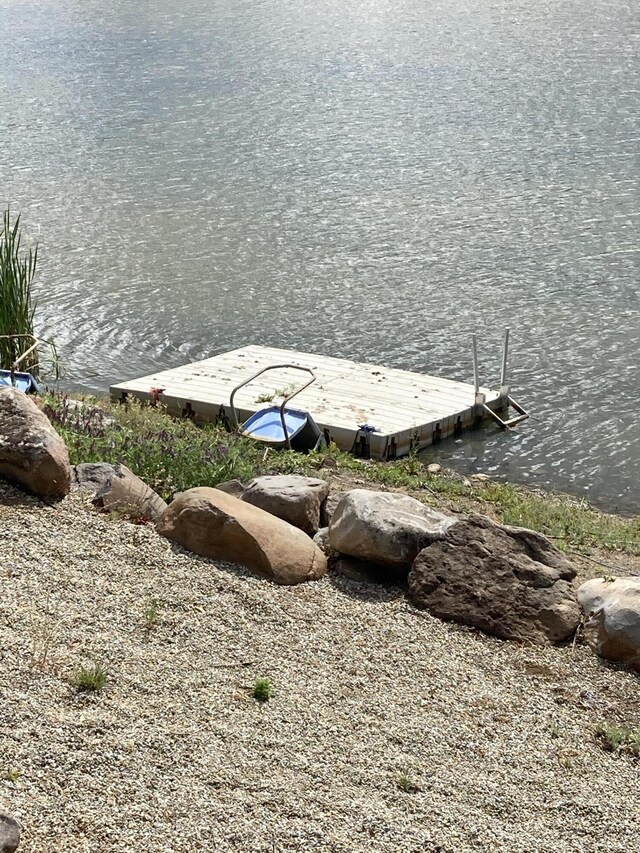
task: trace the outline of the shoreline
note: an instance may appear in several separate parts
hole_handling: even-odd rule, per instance
[[[522,489],[533,494],[559,496],[569,502],[576,502],[589,505],[597,512],[626,519],[631,519],[640,515],[640,500],[636,509],[620,507],[615,503],[613,498],[596,498],[559,488],[529,483],[524,479],[512,479],[499,473],[495,474],[479,471],[468,474],[462,472],[456,465],[450,466],[446,460],[442,463],[436,458],[437,454],[436,448],[443,445],[446,451],[447,444],[456,440],[450,437],[442,441],[440,445],[431,445],[416,454],[418,459],[424,460],[425,467],[434,462],[441,464],[444,470],[462,480],[467,480],[476,475],[487,476],[495,483]],[[111,400],[107,389],[94,390],[79,383],[72,383],[67,387],[53,390],[54,394],[68,395],[74,399],[82,400],[84,399],[96,401],[97,405],[108,409],[115,405]],[[402,459],[379,463],[392,466]],[[474,432],[469,431],[467,437]]]
[[[298,473],[322,477],[333,483],[334,490],[355,483],[362,487],[403,491],[436,508],[459,513],[476,511],[513,526],[529,527],[547,535],[555,544],[570,553],[589,549],[609,553],[620,551],[632,556],[640,555],[640,517],[602,511],[584,498],[496,479],[480,473],[466,477],[445,467],[436,473],[422,462],[419,454],[387,462],[361,459],[332,447],[304,454],[285,450],[276,450],[211,425],[194,425],[189,419],[174,419],[159,407],[143,406],[134,401],[125,405],[93,396],[83,397],[77,405],[64,395],[50,395],[43,398],[44,408],[68,446],[72,462],[123,462],[168,501],[176,492],[200,485],[212,485],[235,478],[243,481],[268,473]]]

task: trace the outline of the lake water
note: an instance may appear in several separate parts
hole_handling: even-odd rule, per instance
[[[467,472],[479,471],[586,496],[604,506],[640,511],[639,345],[640,335],[640,8],[635,0],[440,0],[192,0],[133,3],[129,0],[0,0],[0,201],[22,212],[25,237],[40,241],[39,327],[59,344],[68,387],[105,390],[110,383],[252,343],[295,348],[471,379],[470,333],[479,331],[482,381],[498,379],[502,327],[512,328],[511,382],[514,396],[532,411],[533,418],[509,435],[493,430],[441,445],[429,455]]]

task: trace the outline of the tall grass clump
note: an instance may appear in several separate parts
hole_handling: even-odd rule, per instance
[[[0,366],[8,370],[15,361],[33,342],[26,336],[33,335],[33,324],[35,309],[35,303],[32,292],[32,285],[36,271],[38,251],[37,246],[26,253],[21,253],[20,215],[18,215],[12,227],[9,207],[4,211],[2,229],[0,236]],[[20,370],[33,372],[38,370],[38,354],[36,350],[29,357],[20,363]],[[1,336],[19,336],[9,338]]]

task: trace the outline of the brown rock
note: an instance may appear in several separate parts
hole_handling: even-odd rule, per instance
[[[328,569],[326,557],[307,535],[297,528],[261,509],[216,489],[203,487],[189,490],[176,496],[156,525],[159,533],[193,552],[204,556],[245,565],[256,574],[282,584],[292,584],[320,579]]]
[[[14,853],[18,847],[20,839],[20,826],[16,820],[5,812],[0,811],[0,853]]]
[[[17,482],[44,499],[60,499],[69,493],[71,485],[71,472],[66,446],[44,414],[28,396],[12,387],[0,388],[0,475]]]
[[[324,554],[329,555],[331,552],[328,535],[328,527],[321,527],[313,537],[313,541]]]
[[[108,472],[105,480],[96,493],[92,502],[96,506],[107,511],[122,511],[137,517],[155,521],[162,515],[167,508],[166,502],[142,480],[138,477],[124,465],[120,464],[113,467],[113,472],[109,477]]]
[[[286,521],[311,536],[316,533],[320,525],[321,507],[329,492],[329,486],[324,480],[296,475],[259,476],[246,484],[241,500],[260,508]]]
[[[563,554],[542,535],[529,530],[499,525],[484,517],[475,515],[459,521],[449,530],[443,540],[435,542],[423,550],[415,560],[409,575],[409,596],[413,603],[440,618],[475,627],[502,638],[543,644],[561,642],[573,634],[580,620],[580,611],[570,582],[576,571]]]

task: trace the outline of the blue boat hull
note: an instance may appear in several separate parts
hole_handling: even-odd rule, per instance
[[[280,406],[272,406],[254,413],[242,426],[242,434],[276,447],[281,447],[287,445],[287,436],[293,449],[310,449],[315,447],[321,436],[320,430],[307,412],[301,410],[289,409],[284,409],[284,417],[286,429],[286,436],[283,427]]]
[[[11,373],[9,370],[0,369],[0,388],[5,387],[14,387],[27,394],[35,394],[40,393],[40,389],[35,379],[30,373],[18,372]]]

